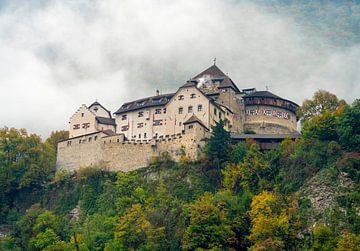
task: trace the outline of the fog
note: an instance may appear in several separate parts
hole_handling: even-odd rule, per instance
[[[29,132],[40,134],[44,139],[53,130],[68,129],[68,118],[84,103],[88,105],[97,100],[114,113],[125,101],[153,95],[158,88],[162,93],[174,92],[187,80],[213,64],[214,56],[219,67],[233,79],[240,89],[254,87],[261,91],[268,87],[271,92],[301,104],[305,98],[310,98],[317,89],[326,89],[351,103],[360,93],[360,45],[349,47],[326,46],[326,38],[316,37],[317,43],[313,43],[314,38],[304,35],[303,29],[286,17],[268,12],[259,6],[245,1],[227,1],[209,0],[186,1],[88,0],[21,1],[15,0],[2,2],[0,8],[0,126],[26,128]]]

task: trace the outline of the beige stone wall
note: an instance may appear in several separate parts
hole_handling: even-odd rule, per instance
[[[69,136],[70,138],[95,132],[97,131],[96,124],[95,115],[83,104],[70,119],[69,124]]]
[[[285,109],[280,108],[271,106],[259,105],[253,105],[249,106],[246,106],[246,116],[245,123],[244,127],[253,129],[257,134],[266,133],[276,133],[274,134],[284,133],[292,131],[296,131],[297,125],[296,115],[292,112]]]
[[[171,116],[169,122],[166,126],[165,131],[165,135],[169,135],[181,133],[184,129],[183,123],[185,122],[194,114],[201,120],[204,125],[208,127],[210,122],[209,117],[209,109],[210,103],[207,97],[202,93],[195,87],[188,87],[186,88],[180,88],[174,97],[170,100],[166,106],[169,114]],[[198,106],[202,104],[202,110],[198,112]],[[183,110],[182,114],[179,114],[179,110],[180,106]],[[192,112],[189,112],[189,107],[192,107]]]
[[[64,168],[70,171],[86,166],[95,165],[100,163],[113,171],[128,171],[143,167],[148,165],[154,156],[161,156],[163,152],[168,152],[173,160],[180,160],[182,146],[190,159],[196,159],[205,143],[204,138],[209,137],[209,132],[198,123],[186,124],[185,133],[176,134],[167,137],[163,136],[156,140],[125,140],[125,135],[106,136],[101,132],[60,142],[58,145],[57,168],[59,169]]]
[[[92,112],[97,116],[103,117],[110,118],[108,111],[107,111],[102,107],[99,105],[93,105],[89,110]]]
[[[164,106],[155,106],[157,107],[152,107],[129,112],[116,116],[117,132],[120,133],[124,133],[127,139],[131,140],[132,139],[141,140],[148,139],[152,139],[153,135],[157,134],[160,135],[165,135],[164,129],[165,125],[170,122],[168,112]],[[154,120],[162,120],[161,125],[157,126],[156,124],[154,127]],[[123,115],[126,115],[126,119],[123,119]],[[122,129],[125,127],[129,128],[126,130]],[[142,113],[142,116],[139,116],[139,113]],[[157,113],[157,109],[159,113]]]

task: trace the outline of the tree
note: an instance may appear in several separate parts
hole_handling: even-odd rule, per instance
[[[228,132],[224,129],[224,122],[221,120],[220,122],[216,123],[216,125],[212,127],[212,134],[209,140],[205,149],[205,152],[208,158],[212,161],[217,162],[215,163],[221,164],[227,161],[228,159],[229,150],[229,146],[231,142],[230,133]]]
[[[184,234],[183,245],[184,250],[206,249],[219,250],[226,250],[230,246],[236,242],[235,235],[231,228],[230,222],[228,222],[226,210],[223,208],[222,203],[215,203],[213,194],[206,192],[190,207],[190,222]]]
[[[339,136],[339,140],[341,145],[346,149],[350,151],[355,151],[360,152],[360,99],[356,99],[351,106],[346,106],[340,118],[339,125],[337,129],[337,132]]]
[[[280,246],[284,245],[291,246],[291,240],[295,238],[295,234],[292,233],[293,229],[291,225],[291,214],[295,212],[293,206],[288,206],[281,197],[280,195],[270,192],[264,191],[254,197],[251,206],[249,213],[251,220],[251,226],[249,238],[255,245],[264,245],[264,243],[269,242],[268,244],[272,246]]]
[[[228,164],[222,172],[223,176],[223,184],[225,188],[235,191],[241,188],[247,189],[256,190],[260,181],[265,179],[265,175],[264,175],[269,168],[270,167],[269,162],[265,160],[264,155],[260,151],[259,145],[255,144],[252,144],[246,154],[242,162],[238,164]]]
[[[346,231],[342,234],[342,235],[336,246],[336,251],[350,251],[348,250],[356,251],[360,251],[360,236],[358,235],[353,234]]]
[[[335,111],[338,107],[343,105],[346,104],[344,100],[339,100],[336,95],[333,94],[329,92],[322,90],[318,90],[314,95],[312,99],[310,100],[305,100],[302,105],[298,110],[297,113],[303,122],[307,121],[314,117],[322,114],[326,111],[330,112]]]
[[[133,249],[137,250],[139,249],[148,250],[152,250],[160,248],[157,244],[164,236],[164,227],[157,228],[153,227],[146,217],[145,211],[143,207],[139,204],[134,204],[130,208],[126,210],[123,216],[121,216],[118,222],[115,227],[115,242],[117,242],[117,246],[125,250]]]

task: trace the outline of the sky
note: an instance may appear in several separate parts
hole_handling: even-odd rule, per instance
[[[360,96],[360,47],[357,43],[347,47],[325,46],[327,37],[316,37],[317,44],[298,24],[279,14],[271,13],[260,6],[248,1],[190,0],[169,1],[163,0],[46,0],[14,0],[0,2],[0,127],[26,128],[29,132],[39,134],[45,139],[51,131],[68,129],[68,119],[83,103],[88,105],[97,100],[113,113],[125,102],[155,94],[157,88],[162,93],[174,92],[187,80],[213,64],[213,58],[217,59],[217,66],[230,76],[240,89],[255,87],[259,90],[265,90],[267,86],[271,92],[300,104],[320,88],[329,91],[350,103]]]

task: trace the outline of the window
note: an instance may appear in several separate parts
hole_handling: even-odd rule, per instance
[[[155,114],[161,114],[161,109],[155,109]]]
[[[179,126],[182,126],[182,122],[179,122]]]
[[[184,100],[184,95],[179,95],[178,98],[178,100]]]
[[[161,126],[162,124],[162,120],[154,120],[153,123],[154,126]]]
[[[92,138],[93,137],[89,137],[88,140],[88,142],[91,142]]]
[[[97,140],[97,136],[95,136],[94,139],[95,142]]]
[[[194,107],[190,106],[188,108],[188,113],[192,113],[193,112],[193,108]]]
[[[121,127],[121,131],[128,131],[129,130],[129,126],[127,125]]]
[[[196,93],[195,95],[194,93],[190,95],[191,100],[192,99],[196,98]]]
[[[81,138],[79,141],[79,144],[81,144]]]
[[[139,138],[141,138],[141,134],[139,134]]]
[[[197,110],[199,112],[203,111],[202,110],[202,105],[200,105],[202,104],[198,105]]]
[[[90,127],[90,123],[83,123],[82,126],[82,128],[86,129]]]
[[[122,115],[121,119],[124,120],[128,119],[127,118],[127,115],[125,114],[126,115]]]
[[[80,129],[80,124],[75,124],[73,127],[74,130],[79,129]]]
[[[215,107],[214,109],[214,115],[218,114],[217,113],[217,111]]]
[[[179,107],[178,109],[178,113],[181,114],[183,114],[183,107]]]
[[[192,129],[193,127],[193,125],[189,125],[188,128],[188,129]]]
[[[137,128],[142,128],[144,125],[144,123],[137,123]]]
[[[145,132],[144,134],[144,138],[147,138],[147,134]]]
[[[163,108],[163,113],[166,114],[166,108]]]
[[[138,112],[138,117],[143,117],[144,115],[144,113],[142,112]]]
[[[98,107],[94,107],[93,109],[96,113],[98,111]]]
[[[219,113],[219,119],[223,118],[222,117],[222,115],[220,111]]]
[[[67,144],[67,146],[71,146],[71,141],[68,141]]]
[[[81,113],[81,116],[84,117],[84,113]]]

